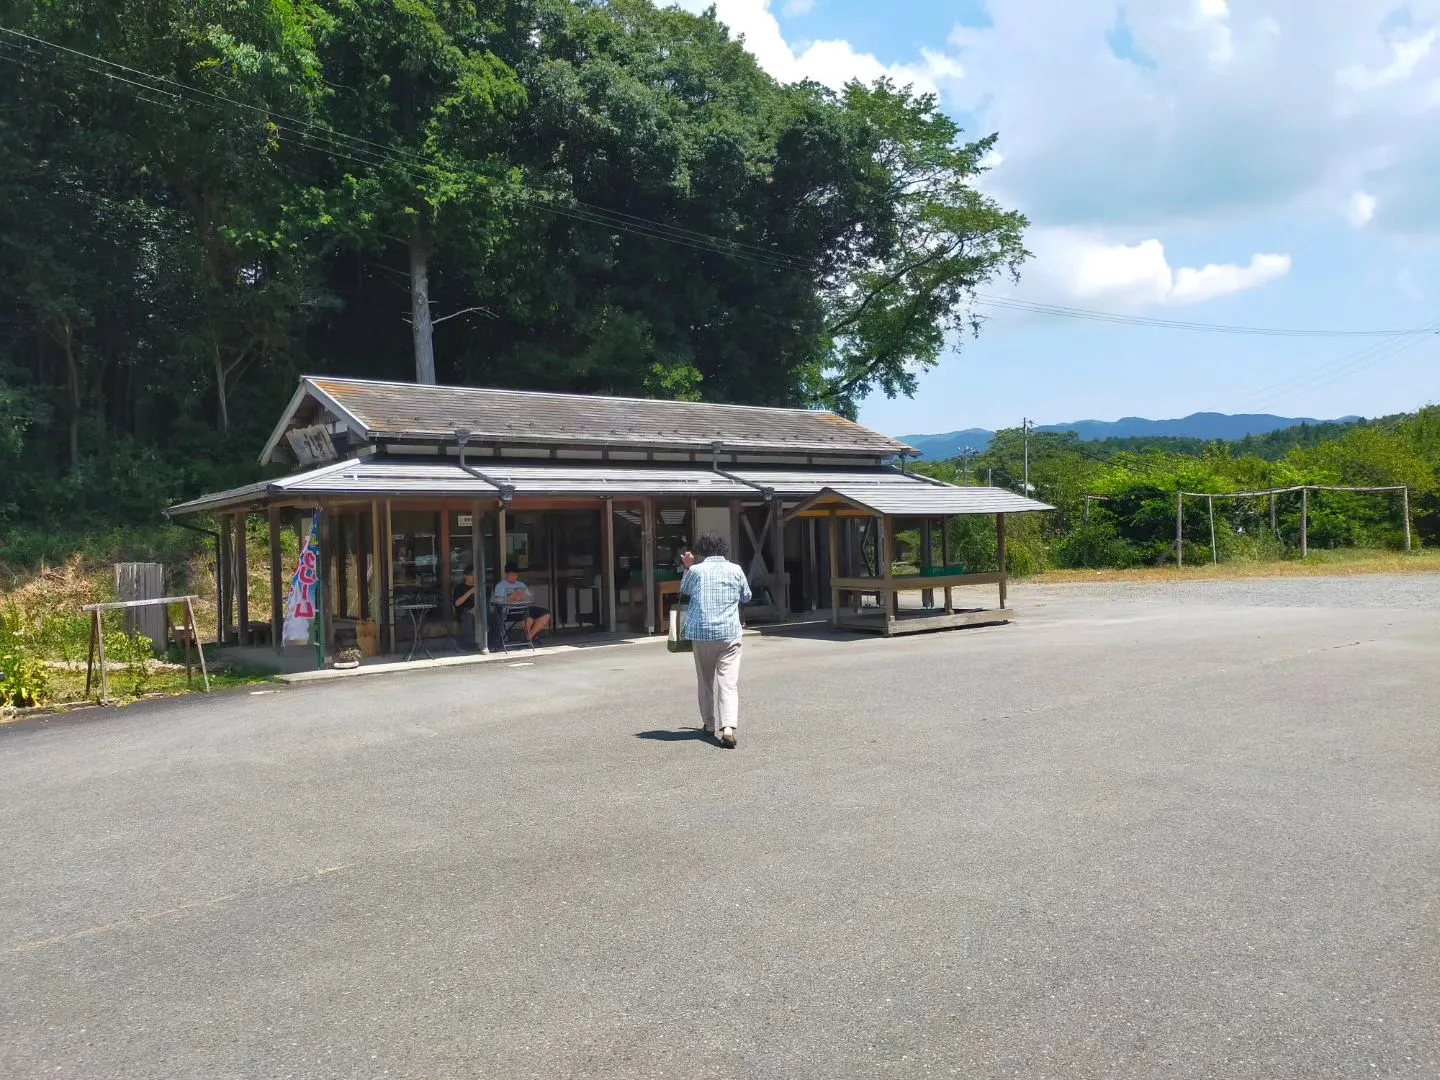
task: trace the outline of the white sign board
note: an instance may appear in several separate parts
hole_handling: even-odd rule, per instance
[[[335,460],[338,456],[328,431],[321,425],[299,428],[287,432],[287,438],[301,465],[316,465]]]

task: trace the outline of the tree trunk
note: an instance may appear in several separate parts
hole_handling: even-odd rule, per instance
[[[422,229],[417,224],[409,243],[412,310],[412,326],[417,384],[436,384],[436,376],[433,346],[433,325],[428,292],[428,244]]]
[[[218,342],[212,338],[212,350],[217,388],[218,418],[222,434],[228,434],[229,426],[227,382],[228,378]]]
[[[53,334],[62,346],[65,355],[67,367],[67,387],[69,399],[69,427],[68,432],[70,467],[72,472],[79,468],[79,432],[81,404],[80,399],[80,379],[77,361],[74,350],[73,334],[69,320],[65,318],[60,321]]]

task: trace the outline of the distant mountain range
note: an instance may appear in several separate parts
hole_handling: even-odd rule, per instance
[[[1126,417],[1116,421],[1085,420],[1063,424],[1037,426],[1035,430],[1043,432],[1076,432],[1084,442],[1112,438],[1142,438],[1171,437],[1231,441],[1254,435],[1261,435],[1305,424],[1356,422],[1360,417],[1349,416],[1327,421],[1310,418],[1283,417],[1267,414],[1229,414],[1201,412],[1177,419],[1153,420],[1136,417]],[[942,434],[900,436],[901,441],[920,450],[925,458],[939,460],[957,457],[966,447],[980,453],[988,448],[995,432],[984,429],[974,428]]]

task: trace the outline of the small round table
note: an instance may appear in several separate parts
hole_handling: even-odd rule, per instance
[[[421,631],[429,614],[437,605],[432,602],[413,602],[395,605],[395,610],[407,614],[412,624],[412,642],[406,661],[413,660],[417,649],[422,649],[428,658],[435,659],[421,636]]]

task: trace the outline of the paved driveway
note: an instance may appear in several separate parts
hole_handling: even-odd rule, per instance
[[[139,707],[93,720],[0,731],[0,1075],[106,1078],[633,1077],[1299,1078],[1440,1076],[1440,580],[1409,579],[1369,591],[1311,581],[1202,592],[1061,588],[1017,591],[1023,621],[1007,628],[884,641],[771,638],[747,643],[741,749],[730,753],[694,739],[688,661],[652,646]]]

